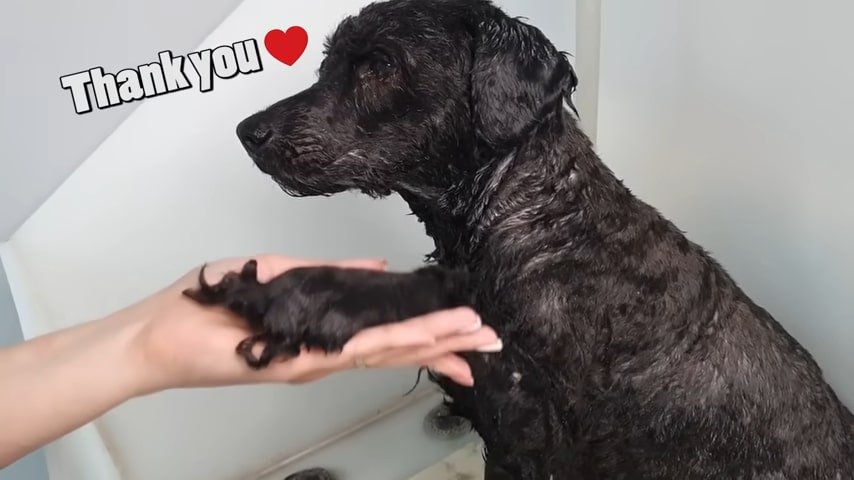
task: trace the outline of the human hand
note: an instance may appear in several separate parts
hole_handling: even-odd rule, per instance
[[[170,388],[278,382],[301,383],[316,380],[337,372],[353,368],[360,364],[374,368],[426,366],[464,385],[473,385],[470,367],[455,352],[478,350],[496,351],[501,348],[497,335],[491,328],[482,326],[479,318],[471,309],[463,308],[430,314],[404,322],[367,329],[353,337],[340,354],[303,350],[299,356],[272,364],[267,369],[255,371],[247,367],[243,359],[235,353],[236,345],[252,334],[244,320],[220,308],[205,308],[184,297],[180,292],[197,285],[199,270],[195,269],[166,289],[133,307],[129,317],[145,319],[138,331],[135,343],[146,372],[145,393]],[[266,282],[289,269],[308,266],[329,265],[345,268],[385,269],[385,262],[377,260],[360,260],[337,262],[325,262],[293,259],[275,255],[257,256],[259,281]],[[208,283],[217,283],[228,271],[239,271],[249,258],[218,261],[208,265],[204,274]]]

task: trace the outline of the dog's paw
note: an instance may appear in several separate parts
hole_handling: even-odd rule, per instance
[[[257,281],[257,264],[256,260],[250,260],[244,266],[240,272],[227,272],[217,284],[208,284],[205,278],[206,266],[201,267],[199,275],[199,287],[185,290],[183,294],[201,305],[212,306],[216,305],[224,307],[248,321],[252,327],[260,326],[262,317],[271,304],[271,298],[265,294],[266,287]]]
[[[235,349],[252,369],[267,367],[277,357],[295,357],[303,347],[328,353],[340,352],[348,341],[362,329],[403,320],[430,312],[465,304],[465,276],[431,267],[412,273],[396,274],[369,270],[310,267],[292,269],[264,284],[257,281],[257,262],[249,261],[240,272],[228,273],[216,284],[206,284],[202,268],[198,288],[185,291],[185,295],[201,304],[223,306],[246,320],[253,335],[241,342]]]
[[[184,291],[184,295],[202,305],[225,307],[245,320],[253,334],[238,344],[235,350],[252,369],[266,368],[276,357],[293,357],[298,355],[302,347],[331,353],[341,351],[344,345],[365,323],[372,311],[371,288],[363,289],[358,288],[372,273],[319,267],[291,269],[267,283],[257,281],[257,261],[251,260],[245,264],[241,271],[227,273],[218,283],[210,284],[205,280],[205,267],[200,270],[198,287]],[[381,302],[383,296],[379,295],[373,302]]]
[[[259,333],[242,341],[237,347],[237,351],[252,369],[266,368],[277,357],[292,358],[298,355],[303,347],[312,350],[328,353],[340,352],[344,346],[358,331],[360,323],[354,318],[345,318],[338,312],[321,308],[324,304],[311,296],[303,294],[299,288],[292,288],[274,299],[270,306],[260,319]],[[260,350],[260,355],[254,354],[259,344],[263,345]]]
[[[313,317],[305,315],[296,315],[286,317],[286,321],[280,321],[283,317],[273,314],[263,317],[264,332],[245,339],[236,348],[237,353],[243,357],[249,367],[256,369],[262,369],[267,367],[274,359],[279,357],[292,358],[298,355],[303,347],[328,353],[340,352],[357,330],[353,325],[339,328],[335,326],[336,322],[327,321],[327,316]],[[261,354],[256,356],[255,351],[260,348]]]
[[[227,272],[220,281],[210,285],[205,278],[206,267],[202,267],[199,274],[199,287],[185,290],[183,294],[201,305],[224,307],[244,319],[255,334],[239,343],[236,348],[236,352],[243,357],[249,367],[256,369],[265,368],[277,355],[286,354],[293,356],[299,353],[299,343],[295,340],[291,340],[278,336],[271,335],[265,324],[264,318],[275,301],[275,296],[271,294],[271,285],[259,283],[257,276],[257,261],[251,260],[245,264],[240,272]],[[261,354],[256,356],[254,352],[255,346],[262,344]]]

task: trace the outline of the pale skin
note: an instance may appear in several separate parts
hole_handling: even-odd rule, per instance
[[[482,325],[476,313],[467,308],[438,312],[396,324],[366,330],[356,335],[338,355],[305,350],[296,358],[282,360],[261,371],[252,371],[235,352],[235,346],[250,334],[242,320],[219,308],[204,308],[183,297],[181,291],[196,286],[198,273],[196,268],[168,287],[136,304],[103,318],[50,334],[0,351],[0,468],[7,466],[28,453],[93,420],[127,400],[173,388],[211,387],[267,383],[306,383],[352,368],[358,363],[373,368],[426,366],[470,387],[474,382],[468,364],[454,352],[475,351],[495,352],[501,350],[501,342],[493,330]],[[332,265],[344,268],[385,269],[385,263],[380,260],[359,260],[336,262],[301,260],[274,255],[257,256],[259,281],[265,282],[291,268],[315,265]],[[228,271],[239,270],[248,259],[240,258],[211,263],[206,270],[206,280],[216,282]]]

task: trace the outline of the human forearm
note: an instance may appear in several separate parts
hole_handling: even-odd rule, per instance
[[[141,362],[135,356],[136,350],[129,348],[139,324],[123,311],[108,318],[54,333],[0,352],[0,467],[11,463],[35,449],[87,423],[141,391]]]
[[[203,308],[180,293],[197,285],[199,271],[195,270],[164,290],[104,319],[54,333],[0,352],[0,468],[41,446],[91,421],[130,398],[170,388],[207,387],[274,382],[300,383],[314,380],[360,365],[379,367],[427,366],[465,385],[473,384],[470,367],[454,353],[487,348],[494,352],[498,337],[492,329],[483,326],[474,312],[466,308],[430,314],[404,322],[363,330],[337,355],[305,350],[299,355],[258,371],[249,368],[242,357],[235,354],[235,347],[253,333],[245,321],[220,308]],[[274,256],[261,256],[259,279],[265,281],[291,268],[322,264]],[[233,259],[211,264],[209,282],[217,282],[225,272],[237,270],[246,263],[246,259]],[[381,261],[344,261],[334,265],[343,268],[384,268]]]

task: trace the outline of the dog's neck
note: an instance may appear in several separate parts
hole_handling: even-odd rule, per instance
[[[543,124],[532,132],[527,141],[521,142],[511,151],[478,160],[480,168],[456,183],[427,193],[404,189],[399,192],[415,214],[425,225],[428,235],[434,239],[436,250],[428,256],[444,265],[474,267],[482,256],[485,245],[500,243],[503,250],[513,249],[514,245],[525,248],[516,238],[522,230],[529,235],[541,230],[555,228],[546,222],[542,225],[537,223],[549,218],[560,218],[581,228],[580,223],[595,221],[595,213],[602,213],[599,205],[608,205],[605,199],[593,199],[597,205],[591,205],[591,198],[581,193],[593,185],[599,195],[620,195],[628,192],[596,156],[590,141],[566,112],[559,117]]]

